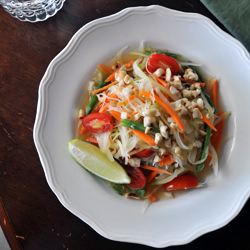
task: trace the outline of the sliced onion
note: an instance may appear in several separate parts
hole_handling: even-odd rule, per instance
[[[184,168],[180,168],[176,169],[172,175],[165,177],[167,178],[159,179],[157,180],[152,183],[152,185],[161,185],[167,183],[171,181],[175,178],[180,174],[186,171]]]
[[[213,146],[210,144],[209,147],[210,153],[211,151],[212,161],[209,163],[212,164],[214,175],[217,176],[218,174],[218,158],[217,153]]]
[[[146,201],[145,199],[143,203],[142,214],[144,214],[149,206],[150,206],[151,202],[150,203],[149,199],[146,199]]]
[[[194,162],[196,158],[198,149],[195,147],[189,152],[188,157],[188,161],[190,162]]]
[[[184,169],[183,162],[182,161],[177,155],[173,153],[174,158],[175,160],[182,169]]]
[[[196,165],[203,163],[206,159],[208,155],[208,148],[207,148],[205,156],[203,159],[197,161],[193,161],[192,156],[193,158],[192,153],[193,150],[194,150],[194,147],[193,149],[192,151],[189,152],[188,156],[188,160],[191,164]]]
[[[179,131],[174,131],[174,135],[177,143],[179,146],[180,147],[185,150],[190,150],[190,147],[186,146],[182,141],[180,137]]]
[[[141,78],[148,78],[148,76],[142,71],[138,65],[141,60],[141,58],[138,58],[133,64],[133,68],[135,75]]]
[[[208,102],[205,96],[201,90],[201,96],[204,103],[204,107],[208,110],[210,116],[213,117],[214,115],[214,108],[212,108],[210,104]]]
[[[183,66],[190,66],[201,67],[202,65],[203,64],[189,62],[185,62],[179,61],[178,63],[182,65]]]
[[[127,44],[126,46],[125,46],[118,51],[114,59],[113,58],[114,63],[115,61],[119,61],[122,62],[122,55],[128,48]]]
[[[109,148],[110,146],[110,132],[106,132],[106,133],[99,134],[95,136],[98,142],[99,147],[102,152],[106,154],[110,161],[114,161],[113,155],[112,154]]]

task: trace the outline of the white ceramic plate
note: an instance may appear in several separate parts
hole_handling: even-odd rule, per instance
[[[40,84],[37,114],[34,129],[34,139],[45,174],[49,185],[63,205],[74,214],[87,223],[100,234],[107,238],[119,241],[139,243],[156,247],[162,247],[187,243],[203,234],[224,226],[238,214],[248,198],[250,193],[249,134],[250,121],[244,107],[250,107],[249,95],[250,91],[249,75],[250,69],[250,56],[244,47],[236,40],[224,32],[206,17],[197,14],[180,12],[157,6],[129,8],[116,14],[90,22],[79,30],[73,37],[67,46],[50,64]],[[163,200],[152,205],[146,212],[142,213],[143,203],[139,201],[129,200],[119,196],[102,181],[85,171],[72,160],[67,150],[67,143],[74,138],[75,132],[76,113],[85,85],[92,75],[97,65],[106,61],[114,56],[118,50],[127,45],[132,49],[136,49],[142,39],[155,48],[166,49],[181,54],[193,61],[201,63],[204,71],[219,79],[219,83],[221,99],[227,111],[231,111],[232,115],[228,121],[226,136],[230,136],[229,140],[224,144],[223,151],[220,157],[218,178],[210,177],[206,188],[189,191],[171,200]]]

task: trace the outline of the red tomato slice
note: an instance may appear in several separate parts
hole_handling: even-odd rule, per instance
[[[148,59],[147,64],[147,70],[149,73],[153,73],[159,68],[161,68],[165,70],[169,67],[170,69],[172,74],[175,75],[179,72],[180,67],[177,61],[173,58],[169,56],[162,54],[151,54]]]
[[[131,179],[131,183],[126,185],[134,189],[143,189],[146,184],[146,179],[143,173],[140,168],[136,167],[132,167],[128,165],[125,165],[124,167],[127,173],[130,177]]]
[[[167,191],[178,190],[192,188],[194,188],[198,186],[198,182],[195,176],[190,174],[185,174],[187,175],[182,175],[177,177],[171,181],[165,184],[165,188]]]
[[[82,123],[85,128],[90,132],[99,134],[102,133],[106,132],[112,129],[113,127],[113,120],[111,116],[105,113],[91,113],[83,118]]]
[[[149,149],[145,149],[139,152],[135,153],[135,156],[144,157],[149,157],[155,152]]]

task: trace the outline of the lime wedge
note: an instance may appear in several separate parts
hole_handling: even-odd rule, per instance
[[[68,149],[70,154],[75,161],[81,166],[93,174],[97,176],[110,182],[122,184],[126,184],[130,183],[130,178],[127,174],[125,170],[115,161],[110,161],[106,155],[102,152],[101,152],[99,148],[89,143],[79,139],[74,139],[68,143]]]

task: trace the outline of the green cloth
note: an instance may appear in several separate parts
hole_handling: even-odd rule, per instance
[[[250,53],[250,0],[200,0],[216,18],[227,28],[229,32],[243,44],[248,50]]]

